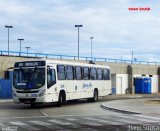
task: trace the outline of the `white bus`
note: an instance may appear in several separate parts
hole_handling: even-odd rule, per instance
[[[20,103],[31,104],[32,107],[39,103],[44,103],[57,102],[57,106],[60,106],[66,102],[64,101],[73,100],[86,98],[90,101],[97,101],[99,96],[105,96],[110,94],[111,92],[110,67],[106,66],[99,65],[93,64],[89,64],[73,62],[69,62],[60,60],[53,60],[45,59],[47,60],[26,61],[16,62],[14,66],[13,81],[13,86],[12,90],[13,96],[13,101],[16,103]]]

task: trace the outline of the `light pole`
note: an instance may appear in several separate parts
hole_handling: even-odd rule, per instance
[[[91,61],[92,59],[92,39],[95,37],[90,37],[91,41]]]
[[[20,57],[21,55],[21,41],[25,40],[23,39],[16,39],[20,41]]]
[[[30,49],[30,47],[25,47],[27,50],[27,58],[28,56],[28,49]]]
[[[78,61],[79,59],[79,27],[83,27],[83,25],[76,25],[74,26],[78,28]]]
[[[121,57],[121,64],[122,62],[122,55]]]
[[[133,62],[133,50],[132,52],[132,64]]]
[[[12,26],[5,25],[6,28],[8,28],[8,56],[9,54],[9,29],[14,27]]]

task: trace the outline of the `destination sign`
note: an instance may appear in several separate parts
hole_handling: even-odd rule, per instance
[[[19,62],[15,63],[15,66],[13,67],[34,67],[41,66],[45,66],[45,61],[27,61],[25,62]]]

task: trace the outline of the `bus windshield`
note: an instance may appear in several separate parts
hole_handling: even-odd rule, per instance
[[[16,69],[14,70],[13,79],[13,84],[14,88],[19,89],[29,90],[32,89],[37,89],[45,85],[45,68],[20,68],[21,69]]]

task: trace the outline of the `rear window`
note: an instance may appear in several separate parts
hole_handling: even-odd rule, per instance
[[[108,69],[103,69],[103,76],[104,80],[110,80],[110,70]]]

